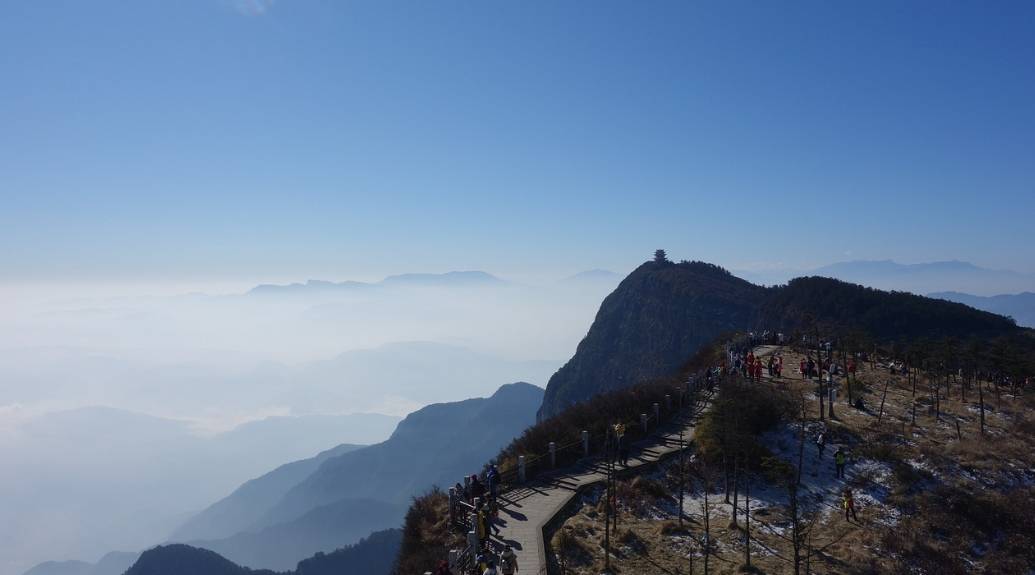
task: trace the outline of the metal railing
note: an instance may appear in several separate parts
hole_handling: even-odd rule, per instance
[[[719,377],[713,379],[707,375],[713,368],[705,368],[689,376],[680,387],[673,387],[674,394],[666,394],[664,403],[653,400],[641,414],[638,421],[611,421],[602,432],[591,433],[583,429],[577,437],[561,444],[551,440],[545,453],[518,455],[514,463],[500,471],[495,486],[485,486],[495,497],[515,491],[538,477],[581,462],[587,462],[615,456],[614,424],[623,424],[625,428],[624,440],[631,442],[636,440],[631,436],[639,435],[638,439],[646,439],[662,425],[686,414],[693,415],[700,405],[702,389],[718,383]],[[468,545],[460,552],[450,556],[451,567],[460,573],[472,572],[475,551],[483,543],[478,540],[478,529],[475,522],[477,507],[454,487],[449,489],[449,503],[450,523],[468,536]],[[754,344],[750,338],[732,339],[725,344],[727,351],[732,347]],[[465,478],[464,491],[468,491],[470,478]],[[540,572],[545,573],[546,566],[540,566]],[[480,475],[484,480],[486,475],[484,470]],[[673,395],[678,398],[674,403]]]

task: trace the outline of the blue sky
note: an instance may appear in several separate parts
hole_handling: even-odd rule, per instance
[[[733,268],[808,267],[845,259],[966,260],[993,267],[1035,271],[1032,227],[1035,193],[1035,5],[1029,2],[697,2],[184,0],[86,1],[7,1],[0,22],[0,278],[3,282],[372,277],[394,272],[482,269],[509,276],[547,276],[598,267],[626,271],[663,246],[678,258],[707,259]]]

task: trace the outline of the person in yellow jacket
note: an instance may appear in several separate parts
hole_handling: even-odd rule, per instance
[[[488,511],[482,502],[479,501],[476,509],[475,518],[477,530],[476,530],[479,542],[486,546],[488,545],[489,535],[489,520]]]
[[[856,513],[855,504],[853,494],[851,488],[846,488],[843,493],[843,505],[846,521],[849,521],[849,513],[854,521],[858,521]]]
[[[834,459],[836,475],[837,478],[844,478],[845,476],[846,455],[843,449],[839,447],[834,454]]]

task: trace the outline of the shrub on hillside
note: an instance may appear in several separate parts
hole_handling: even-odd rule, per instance
[[[705,368],[718,364],[721,359],[721,349],[716,345],[703,348],[673,376],[598,395],[588,400],[571,406],[558,415],[545,420],[529,428],[498,454],[496,461],[504,473],[516,469],[518,455],[525,455],[529,478],[549,467],[547,456],[550,441],[555,442],[559,448],[571,446],[557,453],[558,467],[569,464],[582,456],[581,434],[583,430],[589,431],[591,454],[602,454],[608,427],[617,422],[625,422],[627,439],[634,441],[645,436],[640,424],[641,414],[652,414],[654,402],[662,407],[662,418],[666,419],[678,406],[679,396],[684,387],[683,382],[692,374],[697,374]],[[672,396],[673,410],[665,410],[666,394]],[[543,456],[533,462],[533,456]],[[657,423],[652,421],[651,430]]]
[[[736,376],[723,383],[717,396],[696,431],[696,439],[701,456],[712,462],[722,461],[724,457],[731,460],[735,456],[746,456],[754,469],[759,469],[770,454],[757,440],[761,434],[772,429],[782,421],[789,419],[794,413],[794,407],[787,396],[765,385],[746,382]]]
[[[405,518],[401,545],[393,572],[394,575],[406,575],[433,570],[439,561],[447,558],[447,554],[454,537],[448,522],[448,497],[437,487],[422,495],[414,498]]]

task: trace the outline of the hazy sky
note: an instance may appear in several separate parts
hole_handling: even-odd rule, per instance
[[[657,248],[733,267],[808,266],[858,257],[916,261],[953,258],[1035,272],[1030,230],[1035,197],[1035,5],[1030,2],[677,2],[192,0],[6,1],[0,21],[0,279],[7,281],[226,281],[241,278],[367,277],[402,271],[481,269],[512,276],[556,275],[599,266],[626,272]]]

